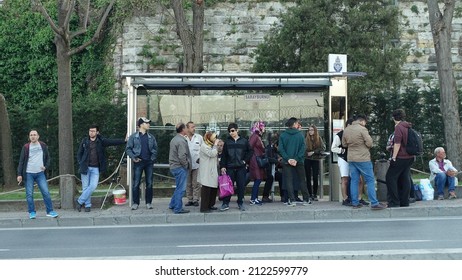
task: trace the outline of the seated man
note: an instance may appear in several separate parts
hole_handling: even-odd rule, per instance
[[[455,191],[455,177],[457,174],[457,170],[453,166],[450,160],[446,159],[446,154],[444,148],[438,146],[434,151],[435,158],[429,161],[429,168],[431,173],[430,180],[437,189],[438,196],[438,200],[444,200],[444,188],[447,184],[449,193],[448,199],[453,199],[457,198]]]

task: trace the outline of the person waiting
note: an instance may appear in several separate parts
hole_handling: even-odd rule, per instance
[[[438,200],[444,200],[444,188],[447,184],[449,194],[447,199],[453,199],[457,198],[455,191],[455,177],[458,172],[453,166],[450,160],[446,159],[446,155],[445,151],[443,147],[437,147],[434,151],[435,158],[429,161],[430,176],[430,180],[432,183],[432,185],[436,187],[438,196]]]

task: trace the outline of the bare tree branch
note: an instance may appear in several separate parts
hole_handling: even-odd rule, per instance
[[[69,0],[66,0],[66,2],[68,6],[66,10],[67,10],[66,18],[65,19],[63,27],[64,26],[69,26],[70,21],[72,13],[74,9],[75,5],[75,0],[71,0],[71,3],[69,3]]]
[[[43,6],[43,5],[40,0],[31,0],[32,5],[37,9],[37,11],[41,13],[47,21],[52,29],[55,33],[60,35],[61,36],[65,35],[64,34],[63,30],[60,29],[51,18]]]
[[[105,11],[93,36],[90,40],[84,43],[78,47],[73,49],[69,51],[68,55],[72,55],[80,52],[99,39],[101,34],[101,31],[105,23],[108,16],[114,5],[116,0],[111,0],[111,1],[108,5]]]
[[[71,33],[70,37],[71,41],[74,37],[76,37],[87,32],[88,23],[90,10],[90,0],[87,0],[87,6],[85,10],[84,19],[83,18],[81,29],[78,30],[72,33]]]

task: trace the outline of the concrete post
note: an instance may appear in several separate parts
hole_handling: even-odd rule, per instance
[[[64,175],[60,175],[60,191],[61,205],[61,209],[73,209],[74,207],[74,198],[76,193],[76,184],[74,175],[68,174]]]

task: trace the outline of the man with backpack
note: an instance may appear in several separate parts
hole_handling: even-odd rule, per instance
[[[406,115],[404,109],[395,109],[392,114],[395,125],[393,142],[389,169],[386,174],[387,194],[388,207],[409,207],[409,196],[411,187],[410,174],[410,169],[415,159],[414,155],[409,154],[406,149],[408,143],[409,129],[411,128],[411,124],[405,121]]]

